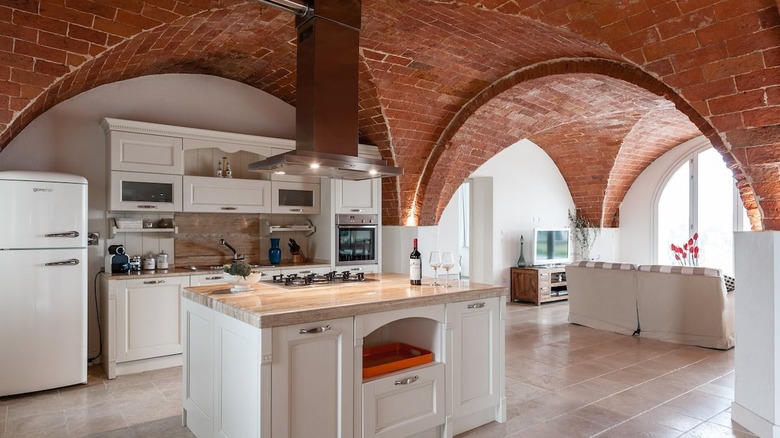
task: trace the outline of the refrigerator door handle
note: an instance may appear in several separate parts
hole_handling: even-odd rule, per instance
[[[77,259],[70,259],[65,261],[53,262],[45,263],[45,266],[54,266],[73,265],[77,265],[81,262]]]
[[[70,237],[75,238],[80,236],[80,233],[77,231],[69,231],[71,232],[57,233],[45,234],[45,237]]]

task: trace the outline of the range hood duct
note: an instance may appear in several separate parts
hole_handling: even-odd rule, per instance
[[[312,3],[304,5],[288,0],[275,4],[277,0],[259,0],[276,7],[296,13],[297,41],[296,149],[292,151],[249,164],[250,171],[274,174],[302,175],[354,180],[403,175],[403,169],[387,165],[385,160],[358,157],[358,92],[359,32],[361,16],[361,0],[308,0]]]

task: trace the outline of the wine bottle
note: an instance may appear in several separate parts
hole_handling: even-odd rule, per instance
[[[421,285],[422,271],[421,254],[418,250],[418,245],[416,237],[413,241],[413,250],[410,255],[410,281],[411,285]]]

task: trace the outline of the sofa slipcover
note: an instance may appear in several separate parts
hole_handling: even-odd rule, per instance
[[[637,303],[641,328],[641,336],[671,342],[721,349],[728,349],[734,346],[735,338],[734,309],[734,293],[727,293],[723,275],[720,270],[711,268],[658,265],[643,265],[638,267],[637,278]]]
[[[636,287],[636,267],[631,264],[624,264],[587,261],[583,261],[567,265],[565,269],[570,308],[569,317],[570,322],[602,330],[606,330],[627,335],[633,334],[638,328],[637,300]]]

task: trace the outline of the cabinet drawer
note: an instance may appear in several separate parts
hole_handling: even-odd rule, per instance
[[[226,274],[219,272],[208,274],[199,274],[190,276],[190,286],[201,286],[219,284],[227,284]]]
[[[438,363],[409,369],[388,376],[364,382],[362,388],[363,416],[363,437],[407,437],[443,424],[445,420],[444,380],[444,364]]]

